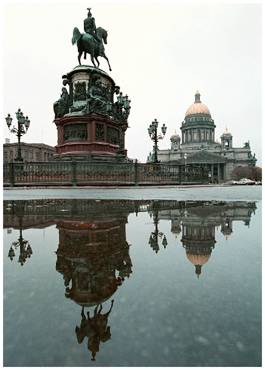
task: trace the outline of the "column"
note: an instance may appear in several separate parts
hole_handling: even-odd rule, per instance
[[[217,167],[218,181],[219,184],[220,182],[220,165],[218,162]]]

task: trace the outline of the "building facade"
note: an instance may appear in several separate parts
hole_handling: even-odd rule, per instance
[[[171,149],[158,150],[158,160],[163,163],[167,163],[185,166],[185,170],[189,170],[198,167],[209,172],[209,180],[212,182],[221,182],[231,180],[232,173],[235,167],[242,166],[255,166],[256,162],[255,154],[252,155],[249,142],[246,142],[243,147],[237,148],[233,147],[233,139],[232,134],[227,131],[221,135],[221,142],[215,141],[215,123],[207,106],[201,102],[200,94],[197,90],[194,103],[190,106],[186,112],[184,120],[181,125],[181,137],[176,134],[171,136]],[[152,161],[152,154],[149,154],[148,161]]]
[[[55,151],[54,147],[45,144],[39,143],[25,143],[21,142],[21,154],[23,159],[25,163],[28,162],[46,162],[52,160],[54,155]],[[3,157],[4,163],[9,163],[14,162],[17,155],[18,147],[18,143],[5,143],[3,146]]]

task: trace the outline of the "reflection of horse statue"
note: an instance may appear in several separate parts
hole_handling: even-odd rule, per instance
[[[89,311],[87,313],[87,319],[84,312],[84,306],[82,306],[81,317],[82,317],[80,327],[76,326],[75,333],[76,331],[77,340],[80,345],[83,341],[86,336],[88,339],[88,348],[92,354],[92,361],[95,361],[95,357],[99,349],[100,342],[104,342],[110,339],[111,335],[110,330],[110,326],[107,326],[108,321],[108,317],[112,309],[114,301],[112,299],[110,310],[104,314],[101,314],[102,308],[102,304],[96,306],[94,310],[94,317],[90,318]]]
[[[86,53],[89,53],[91,57],[91,60],[94,66],[97,67],[99,66],[98,55],[106,59],[108,63],[110,72],[111,70],[109,61],[105,54],[103,42],[107,45],[107,38],[108,34],[106,30],[100,27],[96,28],[96,34],[99,41],[98,41],[91,35],[87,33],[81,34],[78,28],[76,26],[73,31],[72,44],[74,45],[77,41],[78,53],[78,59],[80,66],[81,64],[80,59],[84,51],[84,57],[86,60]],[[94,59],[95,59],[98,65],[96,66]]]

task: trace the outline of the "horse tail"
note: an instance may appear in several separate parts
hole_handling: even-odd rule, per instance
[[[77,27],[75,27],[73,31],[72,43],[73,45],[81,39],[82,35]]]

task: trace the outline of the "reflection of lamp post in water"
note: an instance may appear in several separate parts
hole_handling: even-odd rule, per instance
[[[163,237],[162,241],[162,245],[163,245],[165,249],[168,243],[165,235],[161,232],[159,232],[158,227],[158,221],[159,223],[158,216],[158,210],[155,210],[153,216],[155,228],[155,231],[150,233],[149,243],[150,247],[156,252],[154,253],[158,253],[159,249],[159,244],[158,239]]]
[[[28,241],[24,240],[22,234],[22,228],[20,228],[20,231],[18,241],[12,243],[12,244],[9,250],[8,257],[10,258],[11,262],[15,256],[15,252],[14,249],[17,249],[19,246],[20,252],[18,260],[18,261],[21,265],[22,266],[26,262],[27,258],[30,258],[32,254],[32,249]]]
[[[25,204],[24,201],[17,201],[19,202],[12,207],[13,211],[12,213],[16,215],[18,217],[19,225],[19,237],[17,241],[12,243],[9,250],[8,255],[8,256],[12,262],[15,256],[15,251],[19,246],[19,256],[18,261],[21,265],[22,266],[26,262],[27,258],[30,258],[32,254],[32,249],[28,241],[23,238],[22,234],[23,226],[22,228],[23,222],[24,208]]]

